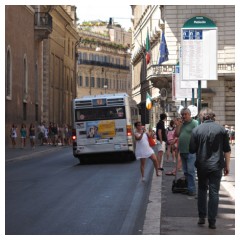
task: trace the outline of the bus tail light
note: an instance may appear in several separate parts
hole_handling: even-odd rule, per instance
[[[127,125],[126,127],[127,131],[127,136],[132,136],[132,129],[131,125]]]
[[[76,141],[76,129],[72,129],[72,140],[75,141]]]

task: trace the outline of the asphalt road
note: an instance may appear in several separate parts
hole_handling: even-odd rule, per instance
[[[147,162],[146,169],[146,176],[148,179],[145,184],[141,182],[140,177],[139,162],[125,162],[114,159],[105,162],[102,158],[85,165],[80,165],[76,159],[72,155],[72,150],[68,148],[64,148],[59,151],[44,153],[30,158],[6,163],[5,185],[5,223],[6,235],[71,235],[75,234],[80,235],[106,235],[141,234],[150,188],[151,178],[153,169],[150,161]]]

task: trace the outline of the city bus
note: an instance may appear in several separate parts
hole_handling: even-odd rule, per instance
[[[85,163],[88,158],[97,154],[107,154],[112,156],[116,155],[127,160],[135,160],[135,153],[134,155],[135,146],[133,130],[133,125],[131,117],[131,109],[129,96],[125,93],[117,93],[113,94],[106,94],[90,96],[86,96],[73,100],[73,128],[72,132],[73,148],[73,156],[79,159],[80,163]]]

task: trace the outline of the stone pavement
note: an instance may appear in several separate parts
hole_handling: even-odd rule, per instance
[[[166,172],[171,171],[174,167],[174,162],[164,163],[164,164],[164,171],[161,178],[157,178],[153,173],[152,185],[149,197],[149,202],[147,208],[142,234],[145,235],[215,235],[234,235],[235,233],[235,177],[230,180],[226,177],[221,181],[220,197],[218,215],[216,225],[217,229],[208,229],[208,223],[202,226],[198,226],[197,198],[179,193],[172,193],[171,189],[174,176],[169,176],[165,175]],[[235,149],[232,147],[232,160],[235,159]],[[178,174],[178,178],[184,174],[180,171]]]

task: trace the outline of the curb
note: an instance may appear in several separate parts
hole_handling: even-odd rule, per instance
[[[161,199],[162,187],[162,173],[160,177],[157,177],[153,172],[153,174],[150,193],[149,198],[149,203],[148,203],[144,222],[142,234],[145,235],[160,235],[161,223],[161,205],[162,197]]]

